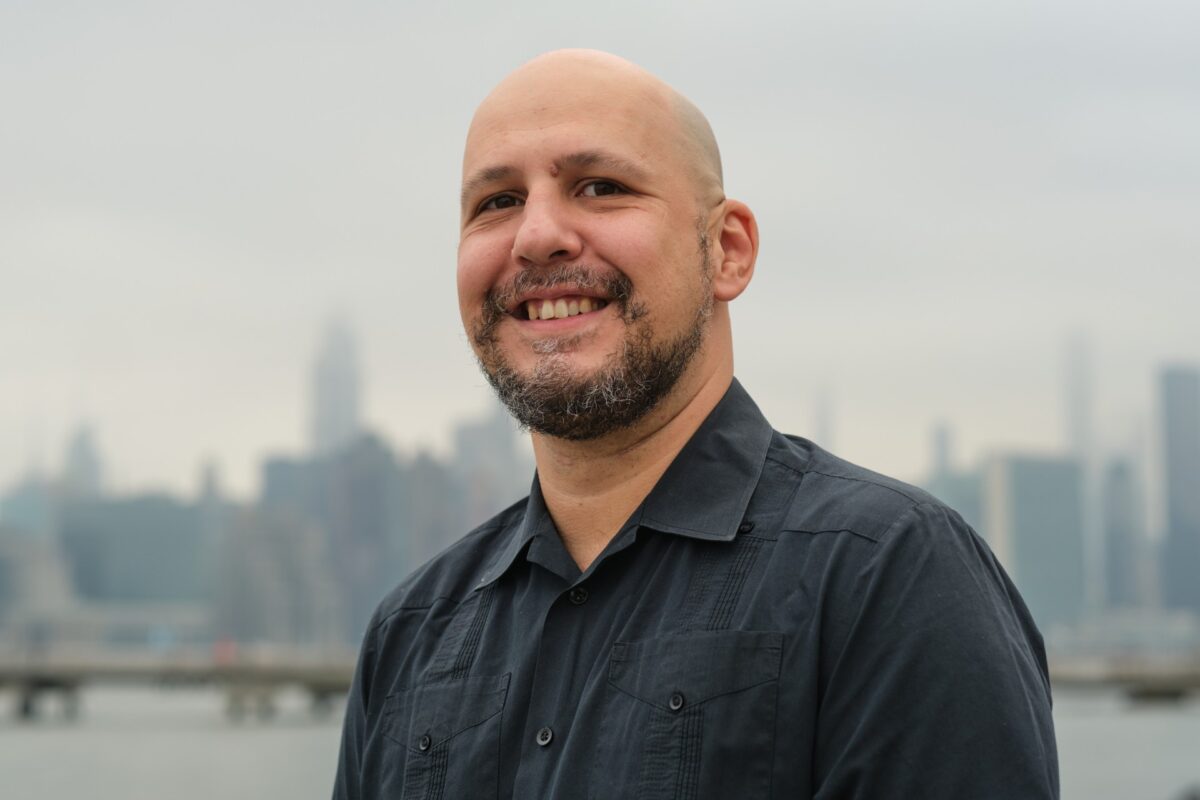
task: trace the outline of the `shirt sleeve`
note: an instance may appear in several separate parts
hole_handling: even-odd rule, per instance
[[[882,798],[1034,800],[1058,797],[1058,774],[1047,664],[1042,640],[1022,599],[985,543],[952,511],[934,503],[910,507],[890,527],[855,572],[851,610],[835,638],[843,645],[822,659],[826,678],[818,712],[813,795],[816,800],[864,800]]]
[[[362,757],[364,751],[370,706],[369,689],[374,668],[376,626],[374,617],[363,641],[347,701],[338,763],[332,795],[333,800],[358,800],[363,797],[362,784]]]

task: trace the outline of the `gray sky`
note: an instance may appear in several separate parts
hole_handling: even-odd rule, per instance
[[[490,399],[460,330],[454,287],[459,152],[473,107],[502,75],[538,52],[562,46],[597,46],[639,62],[690,96],[710,117],[724,153],[728,191],[758,212],[763,244],[755,282],[733,308],[738,374],[778,428],[811,436],[817,397],[825,391],[833,409],[833,449],[852,460],[911,479],[928,465],[928,427],[941,417],[956,426],[963,461],[997,447],[1054,448],[1061,440],[1061,368],[1065,337],[1076,330],[1090,337],[1097,369],[1097,417],[1104,446],[1124,446],[1152,433],[1152,372],[1162,360],[1200,361],[1200,3],[1184,1],[854,4],[649,2],[385,3],[65,3],[0,0],[0,487],[16,479],[33,459],[57,468],[66,435],[79,419],[93,420],[116,488],[192,488],[201,457],[215,456],[235,491],[253,491],[261,455],[304,445],[307,375],[322,322],[335,311],[353,319],[365,362],[367,420],[402,448],[444,447],[452,421],[481,411]]]

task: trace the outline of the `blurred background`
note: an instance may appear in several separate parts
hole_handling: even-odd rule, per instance
[[[40,2],[0,0],[0,792],[6,798],[321,798],[330,795],[347,676],[368,615],[380,597],[420,563],[529,489],[533,459],[473,364],[458,318],[454,284],[459,156],[472,109],[498,79],[532,55],[561,46],[600,47],[639,62],[691,97],[709,116],[724,152],[728,192],[758,212],[763,245],[754,285],[733,307],[738,375],[777,428],[805,436],[851,460],[924,486],[960,510],[994,548],[1034,612],[1051,652],[1064,798],[1178,800],[1200,790],[1200,59],[1200,4],[1183,0],[974,4],[620,2],[574,3]]]

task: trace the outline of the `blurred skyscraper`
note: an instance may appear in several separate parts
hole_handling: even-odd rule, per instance
[[[0,642],[7,640],[33,645],[43,645],[69,634],[76,628],[76,601],[56,536],[30,536],[26,532],[0,523]]]
[[[1145,539],[1141,522],[1140,492],[1132,464],[1127,459],[1117,458],[1109,462],[1104,472],[1101,492],[1106,576],[1106,606],[1111,609],[1130,609],[1146,607],[1149,603],[1149,579],[1146,552],[1149,543]]]
[[[953,433],[948,423],[940,422],[933,427],[931,438],[932,450],[932,468],[924,483],[924,488],[959,513],[969,525],[982,534],[983,521],[981,476],[977,470],[963,470],[957,467],[954,455]]]
[[[989,460],[984,471],[983,514],[986,539],[1017,586],[1043,633],[1057,626],[1072,626],[1082,618],[1084,607],[1084,569],[1081,470],[1075,460],[1038,456],[997,456]]]
[[[473,526],[483,522],[512,502],[528,494],[535,466],[518,448],[518,439],[515,423],[506,410],[498,401],[494,401],[490,412],[483,418],[462,423],[454,429],[454,471],[465,495],[462,499],[467,524]]]
[[[313,369],[312,382],[310,444],[313,453],[318,456],[326,455],[347,445],[360,434],[361,377],[355,341],[347,324],[341,320],[333,320],[326,328]]]
[[[1164,368],[1160,375],[1160,392],[1166,511],[1166,533],[1163,549],[1162,571],[1164,603],[1168,608],[1187,610],[1200,614],[1200,370],[1189,365]]]
[[[208,598],[208,577],[198,568],[207,561],[205,551],[207,544],[201,536],[200,515],[198,506],[165,494],[143,494],[131,496],[65,501],[60,508],[59,537],[73,585],[81,599],[98,603],[119,604],[159,603],[178,604],[200,604]]]
[[[56,503],[54,487],[50,481],[37,473],[31,472],[17,484],[0,496],[0,525],[6,524],[25,535],[42,538],[52,537],[57,528]]]
[[[1101,526],[1098,497],[1098,477],[1094,429],[1094,402],[1092,356],[1086,339],[1081,334],[1068,339],[1064,362],[1064,423],[1066,452],[1079,464],[1085,582],[1085,599],[1089,608],[1096,611],[1102,604],[1106,571],[1104,564],[1106,550],[1102,543]]]
[[[99,453],[92,428],[85,424],[79,426],[69,442],[66,450],[62,480],[62,491],[66,496],[76,499],[89,499],[99,497],[104,489],[103,462]]]

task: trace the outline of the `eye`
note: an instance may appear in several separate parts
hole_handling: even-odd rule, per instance
[[[510,194],[500,194],[492,197],[482,203],[479,207],[479,212],[508,209],[520,205],[523,201],[519,198]]]
[[[581,196],[592,197],[608,196],[610,195],[627,193],[625,189],[617,183],[606,180],[593,180],[584,185],[580,192]]]

